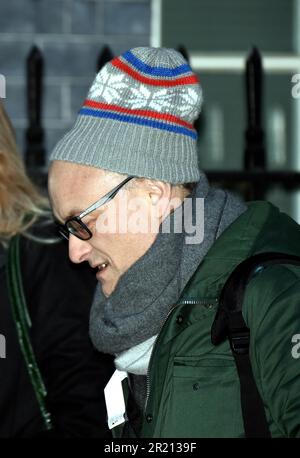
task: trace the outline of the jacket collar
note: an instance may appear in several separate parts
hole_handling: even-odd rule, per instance
[[[215,242],[208,252],[204,259],[189,282],[186,286],[180,298],[179,302],[187,300],[199,300],[210,299],[218,297],[227,278],[237,265],[256,251],[256,242],[268,220],[275,218],[279,213],[278,209],[268,202],[261,202],[253,202],[247,203],[248,209],[233,222],[222,234]]]

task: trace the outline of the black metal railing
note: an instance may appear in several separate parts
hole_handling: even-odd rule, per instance
[[[300,172],[294,171],[268,171],[266,164],[266,154],[264,142],[264,133],[262,123],[263,89],[263,72],[260,52],[254,47],[246,61],[245,78],[247,109],[247,125],[245,131],[245,147],[243,157],[243,167],[242,171],[205,170],[210,182],[241,192],[246,200],[264,199],[266,193],[271,187],[279,186],[289,191],[300,189]],[[47,172],[45,166],[44,130],[42,124],[43,76],[43,58],[40,50],[34,46],[29,53],[27,60],[27,101],[28,127],[26,133],[26,140],[25,161],[28,172],[35,182],[44,187],[46,186]],[[109,61],[113,58],[113,54],[109,46],[104,46],[97,57],[96,62],[96,70],[98,71]],[[178,50],[189,61],[188,53],[184,46],[179,46]],[[199,119],[195,124],[195,128],[199,130]]]

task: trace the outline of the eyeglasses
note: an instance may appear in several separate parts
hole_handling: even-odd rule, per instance
[[[64,224],[56,223],[57,225],[58,231],[62,236],[68,240],[70,234],[73,235],[82,240],[87,240],[91,239],[93,235],[87,225],[82,222],[82,218],[86,216],[95,210],[99,208],[114,198],[121,188],[134,177],[130,176],[125,179],[118,185],[89,207],[77,216],[74,216],[68,219]]]

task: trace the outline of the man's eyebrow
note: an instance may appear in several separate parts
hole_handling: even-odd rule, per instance
[[[78,209],[79,208],[74,208],[74,210],[73,208],[67,216],[66,215],[65,222],[68,219],[73,218],[71,217],[77,216],[82,213],[82,210]]]
[[[74,209],[63,219],[63,223],[64,223],[68,220],[76,216],[78,216],[85,210],[79,209]],[[86,219],[91,217],[90,214],[88,214],[85,216],[85,220]],[[61,219],[56,218],[59,220]]]
[[[53,214],[54,220],[55,220],[59,222],[64,224],[67,220],[75,216],[80,214],[82,210],[74,209],[70,212],[70,214],[64,218],[60,218],[56,215],[54,211],[52,212]]]

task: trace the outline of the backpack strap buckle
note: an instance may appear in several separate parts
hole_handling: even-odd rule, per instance
[[[229,335],[229,339],[232,352],[236,354],[242,355],[249,354],[250,338],[250,332],[248,328],[242,328],[244,329],[233,331],[234,332],[231,331]]]

